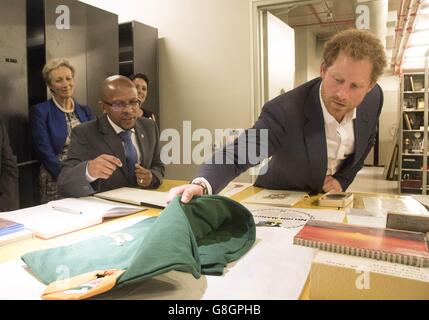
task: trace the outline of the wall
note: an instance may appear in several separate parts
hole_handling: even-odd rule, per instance
[[[295,29],[295,44],[296,50],[295,55],[296,65],[295,82],[295,86],[297,86],[320,75],[321,51],[317,42],[316,36],[310,31],[306,29],[301,29],[297,28],[299,29]]]
[[[159,48],[160,106],[161,130],[168,128],[182,129],[182,120],[192,120],[192,130],[199,128],[206,128],[212,131],[217,128],[245,128],[251,125],[251,49],[250,18],[251,6],[249,0],[179,0],[130,0],[124,1],[108,0],[83,0],[81,1],[119,15],[119,22],[135,20],[158,28],[160,37]],[[177,166],[171,165],[167,167],[166,176],[171,179],[190,179],[198,166],[194,165]]]
[[[384,97],[384,102],[379,124],[379,165],[387,165],[389,160],[388,158],[393,142],[394,129],[398,128],[399,112],[399,96],[400,80],[398,76],[383,76],[378,82],[383,91]]]
[[[268,101],[276,97],[283,92],[289,91],[294,88],[295,66],[295,43],[294,30],[281,20],[267,11],[267,55],[268,61],[266,62],[268,67]]]

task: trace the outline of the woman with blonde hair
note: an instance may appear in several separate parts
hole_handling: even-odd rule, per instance
[[[45,82],[53,97],[49,100],[31,107],[30,112],[30,123],[33,140],[33,145],[36,152],[41,163],[39,180],[40,184],[41,202],[44,203],[60,198],[56,181],[59,175],[61,168],[61,162],[66,156],[72,129],[81,123],[91,120],[92,116],[90,110],[87,106],[83,106],[73,99],[73,95],[75,90],[75,81],[74,83],[75,70],[68,60],[60,58],[49,61],[44,67],[42,72]]]

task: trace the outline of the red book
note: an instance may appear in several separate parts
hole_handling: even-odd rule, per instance
[[[425,234],[416,232],[379,228],[364,227],[345,224],[310,220],[294,238],[294,244],[317,248],[322,250],[345,254],[370,258],[409,265],[420,267],[429,267],[429,252]]]

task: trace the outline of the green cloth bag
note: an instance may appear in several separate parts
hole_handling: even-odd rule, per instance
[[[176,197],[161,213],[159,217],[148,218],[132,226],[110,234],[92,238],[72,245],[26,253],[22,258],[37,278],[46,284],[100,270],[124,270],[115,280],[114,287],[120,287],[138,282],[173,270],[191,273],[195,278],[199,278],[201,274],[222,275],[224,267],[230,262],[239,259],[252,247],[255,241],[256,229],[252,215],[244,206],[226,197],[212,195],[196,197],[187,204],[180,203],[180,197]],[[99,272],[95,278],[101,278]]]

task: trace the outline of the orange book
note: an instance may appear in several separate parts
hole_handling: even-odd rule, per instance
[[[389,229],[357,226],[345,224],[310,220],[298,233],[294,238],[294,244],[317,248],[322,250],[345,254],[370,258],[420,267],[429,267],[429,251],[426,241],[426,237],[424,233]]]

